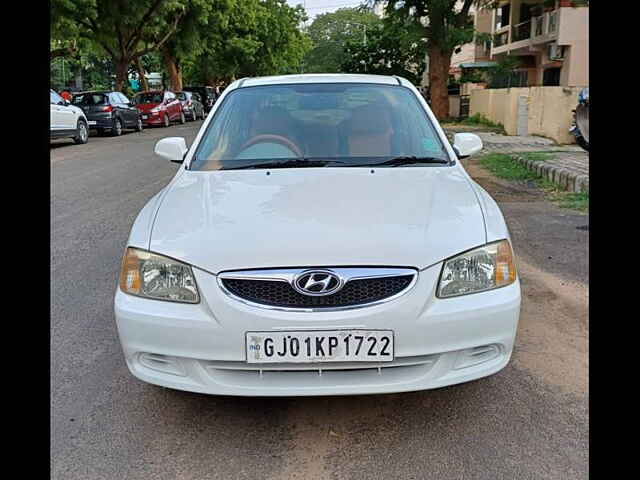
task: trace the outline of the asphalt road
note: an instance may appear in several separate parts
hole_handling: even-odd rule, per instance
[[[152,155],[156,139],[171,135],[184,136],[192,142],[201,121],[164,129],[150,129],[116,138],[92,137],[86,146],[63,140],[52,141],[51,258],[51,466],[53,479],[341,479],[586,479],[588,475],[587,332],[587,277],[588,217],[550,204],[533,188],[505,183],[486,175],[471,160],[469,172],[498,199],[509,224],[518,258],[524,297],[516,347],[511,364],[498,374],[471,383],[423,392],[375,396],[268,399],[217,397],[169,390],[142,383],[128,373],[117,338],[112,305],[121,256],[134,218],[145,202],[165,185],[178,167]]]

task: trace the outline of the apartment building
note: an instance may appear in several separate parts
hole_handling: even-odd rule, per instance
[[[491,61],[498,61],[506,55],[519,57],[520,64],[516,72],[518,77],[516,83],[510,86],[585,86],[589,85],[588,31],[589,11],[588,2],[573,0],[511,0],[500,2],[496,8],[484,12],[492,17],[490,32],[494,35],[489,55]],[[481,27],[486,28],[484,22]]]

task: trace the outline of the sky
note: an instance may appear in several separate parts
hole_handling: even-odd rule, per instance
[[[335,11],[341,8],[357,7],[363,1],[355,0],[287,0],[287,3],[292,6],[300,4],[306,7],[309,18],[307,24],[309,24],[313,21],[314,17],[320,14]]]

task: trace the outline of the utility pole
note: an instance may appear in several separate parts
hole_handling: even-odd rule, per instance
[[[363,24],[354,22],[350,22],[350,24],[357,25],[363,27],[363,45],[365,48],[365,55],[366,53],[367,39],[366,35],[366,31],[367,27],[366,24]],[[364,63],[365,73],[367,73],[367,65],[366,60]]]

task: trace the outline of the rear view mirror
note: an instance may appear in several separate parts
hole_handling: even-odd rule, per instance
[[[175,163],[182,163],[188,150],[185,139],[182,137],[169,137],[161,139],[157,142],[154,148],[154,153],[159,156]]]
[[[471,133],[456,133],[454,137],[453,147],[459,159],[466,158],[481,151],[483,147],[483,143],[479,136]]]

